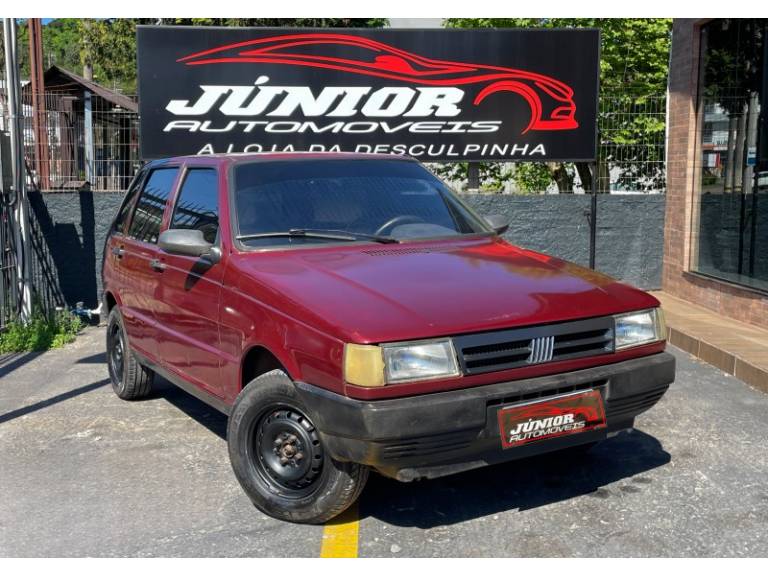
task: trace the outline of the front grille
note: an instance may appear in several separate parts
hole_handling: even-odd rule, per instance
[[[579,358],[612,352],[614,348],[614,324],[613,317],[606,317],[548,325],[466,335],[452,338],[463,373],[469,375],[516,368],[535,364]]]

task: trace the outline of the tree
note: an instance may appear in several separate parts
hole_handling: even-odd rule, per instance
[[[133,94],[136,89],[136,28],[137,24],[154,25],[182,25],[239,27],[379,27],[387,22],[383,19],[362,19],[340,18],[313,19],[309,18],[288,19],[228,18],[187,18],[165,19],[117,19],[81,20],[81,31],[84,41],[89,43],[93,58],[95,79],[103,83],[111,84]]]
[[[598,28],[601,32],[600,97],[604,105],[598,123],[601,127],[610,125],[610,131],[601,136],[601,154],[599,170],[601,191],[605,191],[608,180],[608,166],[613,159],[612,154],[619,146],[625,161],[619,180],[636,182],[641,175],[644,186],[655,187],[664,176],[660,169],[653,168],[646,174],[648,166],[661,166],[661,151],[642,145],[649,136],[663,134],[665,129],[665,119],[657,114],[644,114],[648,98],[663,95],[666,90],[669,52],[671,40],[671,19],[520,18],[485,18],[477,19],[457,18],[446,20],[446,26],[456,28],[570,28],[587,27]],[[547,169],[561,192],[571,192],[575,171],[579,174],[583,187],[589,190],[592,178],[587,164],[546,163]],[[521,177],[528,181],[541,182],[542,169],[522,171]],[[613,114],[611,110],[630,110],[632,114]],[[447,168],[447,172],[456,172],[456,166]],[[532,173],[538,175],[534,180],[529,179]],[[524,188],[526,181],[517,183]]]
[[[388,23],[386,19],[324,18],[273,19],[245,18],[180,18],[174,19],[126,18],[109,18],[105,19],[54,19],[43,27],[43,41],[44,61],[46,65],[56,64],[70,71],[86,76],[91,72],[94,80],[110,88],[118,89],[130,94],[136,91],[136,26],[140,24],[149,25],[188,25],[209,26],[314,27],[342,28],[349,27],[381,27]],[[19,20],[18,39],[21,76],[29,77],[28,34],[26,20]],[[2,64],[2,54],[0,50],[0,64]]]
[[[57,64],[69,70],[78,70],[80,66],[80,42],[77,21],[73,19],[57,19],[44,26],[43,41],[44,65]],[[19,19],[17,25],[17,38],[20,74],[22,78],[28,78],[30,73],[29,52],[29,40],[27,19]],[[4,51],[0,50],[0,66],[4,67]],[[0,40],[2,37],[2,30],[0,30]]]

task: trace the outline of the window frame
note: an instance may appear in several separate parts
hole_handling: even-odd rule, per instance
[[[180,174],[175,184],[173,195],[169,197],[170,213],[166,225],[160,229],[161,231],[177,229],[173,227],[173,219],[177,209],[183,189],[184,184],[190,171],[197,170],[209,170],[213,171],[216,177],[216,192],[218,215],[218,224],[216,238],[212,246],[221,248],[222,226],[222,205],[221,190],[220,173],[217,165],[211,164],[186,164],[180,169]]]
[[[126,235],[126,229],[132,221],[135,201],[139,197],[149,171],[146,166],[140,169],[129,186],[117,212],[110,226],[110,234],[124,236]],[[125,208],[126,212],[120,229],[117,225],[119,217]]]

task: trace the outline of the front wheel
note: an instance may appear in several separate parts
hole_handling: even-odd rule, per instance
[[[287,521],[316,524],[325,522],[341,513],[357,499],[367,480],[368,468],[355,463],[335,461],[325,450],[319,433],[296,394],[292,381],[282,370],[273,370],[254,379],[240,393],[231,412],[228,425],[228,443],[230,458],[237,479],[256,507],[270,516]]]

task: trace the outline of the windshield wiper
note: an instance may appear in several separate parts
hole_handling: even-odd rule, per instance
[[[330,239],[346,241],[367,240],[385,244],[394,243],[399,243],[398,239],[388,236],[384,236],[340,230],[326,229],[291,229],[287,231],[261,233],[240,235],[235,238],[241,241],[245,241],[263,238],[280,237],[300,237]]]

